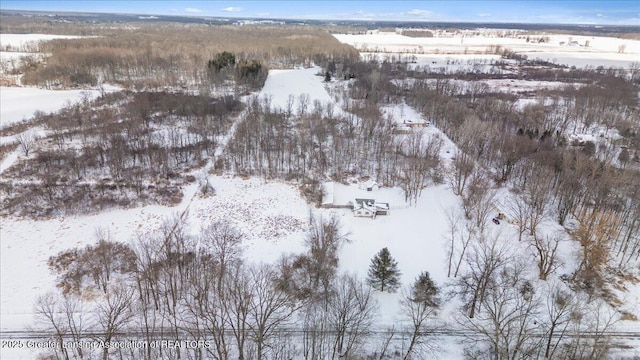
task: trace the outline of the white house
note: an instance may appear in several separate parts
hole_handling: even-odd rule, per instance
[[[411,128],[419,128],[426,127],[430,125],[430,122],[422,119],[411,120],[409,119],[405,119],[402,125]]]
[[[369,217],[374,218],[378,215],[389,215],[389,203],[376,202],[375,199],[364,199],[356,198],[353,204],[353,209],[352,209],[354,216],[359,217]]]

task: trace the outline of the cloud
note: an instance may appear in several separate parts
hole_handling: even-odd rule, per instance
[[[350,18],[356,20],[371,20],[376,19],[377,15],[373,13],[360,10],[351,15]]]
[[[238,12],[242,11],[242,8],[238,7],[236,7],[230,6],[232,7],[227,7],[222,9],[222,11],[229,12]]]
[[[600,17],[604,17],[604,15],[600,13],[599,13],[595,16]]]
[[[200,13],[204,12],[203,10],[195,8],[186,8],[185,7],[184,12],[191,13]]]
[[[477,16],[480,17],[490,17],[493,15],[490,13],[478,13]]]
[[[413,9],[406,12],[410,15],[421,17],[431,17],[433,16],[433,12],[432,11],[417,9]]]

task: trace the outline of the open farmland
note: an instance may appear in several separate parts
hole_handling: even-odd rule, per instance
[[[595,68],[599,66],[610,67],[627,68],[640,57],[640,40],[625,39],[606,37],[546,34],[532,35],[524,31],[512,30],[480,29],[476,30],[448,31],[433,31],[433,37],[411,37],[396,33],[371,31],[366,34],[339,34],[333,35],[340,41],[351,45],[363,52],[390,54],[407,54],[415,55],[417,60],[435,58],[457,58],[453,55],[465,55],[462,61],[473,59],[477,61],[487,59],[481,55],[500,53],[505,50],[523,55],[532,60],[538,59],[562,65],[581,67],[589,66]]]

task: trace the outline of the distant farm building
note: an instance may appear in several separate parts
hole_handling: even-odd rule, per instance
[[[430,122],[425,120],[420,119],[414,120],[406,119],[401,123],[397,123],[393,125],[393,133],[398,134],[406,134],[410,133],[413,129],[417,129],[426,127],[430,125]]]
[[[372,191],[380,189],[376,181],[372,180],[369,180],[360,186],[361,189],[365,189],[368,191]]]
[[[410,128],[421,128],[426,127],[430,125],[428,121],[420,119],[416,119],[418,120],[404,120],[402,125]]]

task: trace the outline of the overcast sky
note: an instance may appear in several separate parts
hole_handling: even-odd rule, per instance
[[[526,1],[522,0],[484,1],[236,1],[145,1],[137,0],[83,1],[1,0],[0,9],[23,10],[66,11],[160,15],[216,16],[233,17],[253,17],[301,19],[437,21],[499,22],[591,24],[640,25],[640,0],[605,1],[580,1],[576,0],[554,1]]]

